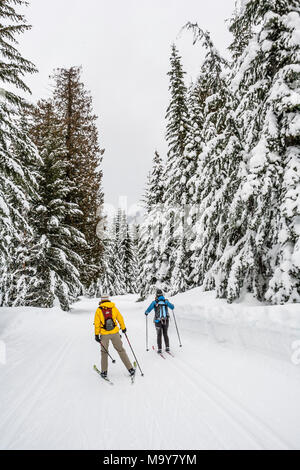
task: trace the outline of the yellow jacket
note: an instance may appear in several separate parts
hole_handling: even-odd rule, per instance
[[[112,308],[112,318],[115,324],[116,325],[114,329],[110,331],[108,331],[103,328],[105,324],[104,317],[102,311],[99,306],[95,314],[94,327],[95,325],[95,335],[105,335],[118,333],[120,328],[123,330],[126,328],[125,325],[124,320],[121,314],[117,308],[116,307],[114,303],[107,301],[108,302],[103,302],[101,305],[111,308]],[[118,327],[117,322],[119,323],[120,327],[121,328]]]

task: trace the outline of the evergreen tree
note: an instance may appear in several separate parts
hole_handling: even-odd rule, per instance
[[[2,26],[0,30],[0,55],[1,65],[0,78],[1,82],[0,97],[0,259],[1,263],[0,272],[0,306],[9,301],[11,283],[11,269],[15,269],[14,263],[15,257],[14,249],[22,239],[22,233],[30,230],[25,216],[35,182],[34,176],[26,166],[27,162],[34,160],[37,156],[23,128],[22,116],[26,107],[26,103],[12,88],[29,93],[31,92],[23,80],[24,74],[37,72],[35,66],[21,55],[17,48],[18,44],[17,37],[31,27],[26,22],[25,17],[16,11],[16,7],[22,7],[26,2],[19,0],[2,0],[0,4],[0,18]],[[22,145],[22,152],[15,153],[16,148],[20,149]]]
[[[164,178],[164,170],[162,160],[157,150],[154,156],[152,168],[148,178],[148,182],[145,193],[144,200],[146,214],[139,231],[139,238],[138,255],[141,262],[138,276],[139,284],[140,300],[144,300],[149,293],[153,292],[155,288],[163,283],[165,274],[162,269],[163,267],[163,254],[161,250],[161,246],[162,226],[164,218],[163,202],[164,198],[165,183]]]
[[[187,188],[187,183],[190,179],[192,170],[191,159],[188,150],[190,126],[188,107],[187,89],[184,80],[185,73],[182,68],[181,59],[175,46],[173,44],[171,56],[171,69],[168,74],[170,78],[170,86],[171,100],[166,114],[167,124],[167,132],[166,137],[169,147],[164,179],[165,180],[164,203],[164,219],[162,225],[162,232],[160,244],[161,259],[164,267],[160,271],[163,275],[162,282],[166,290],[171,289],[175,282],[173,275],[173,270],[175,265],[180,266],[177,256],[182,252],[176,248],[185,246],[183,239],[186,235],[186,210],[190,200]],[[188,254],[184,253],[183,257],[187,258]],[[184,276],[188,273],[181,273]]]
[[[134,253],[132,240],[130,232],[128,222],[126,225],[126,233],[121,243],[122,247],[122,252],[123,256],[122,261],[122,265],[124,276],[125,285],[126,293],[131,293],[131,294],[135,293],[137,288],[135,263]]]
[[[259,299],[277,303],[300,302],[300,158],[300,129],[299,125],[300,99],[300,47],[298,35],[300,20],[300,6],[297,0],[245,0],[240,2],[229,27],[234,37],[230,50],[233,58],[230,70],[227,63],[217,52],[209,35],[195,24],[187,23],[186,28],[194,31],[194,43],[200,39],[207,51],[199,76],[186,92],[181,61],[174,45],[172,49],[170,78],[171,102],[167,114],[167,138],[169,150],[164,176],[164,188],[162,200],[167,209],[162,218],[158,218],[159,210],[153,210],[153,190],[150,173],[146,190],[146,216],[140,230],[139,254],[144,263],[140,272],[141,300],[161,282],[175,294],[192,286],[202,285],[204,289],[216,289],[218,297],[226,297],[230,303],[238,298],[245,289],[252,292]],[[153,237],[152,225],[159,227],[157,237]],[[185,204],[193,204],[192,210],[184,211]]]
[[[190,267],[189,263],[189,259],[187,255],[186,242],[186,237],[181,235],[180,242],[177,246],[175,261],[171,281],[171,295],[174,295],[178,293],[187,291],[189,288],[189,276],[190,272],[189,271]]]
[[[126,294],[126,275],[124,267],[125,251],[124,241],[126,237],[127,231],[127,221],[126,216],[123,210],[119,209],[113,221],[113,235],[114,233],[113,251],[114,263],[116,275],[116,283],[118,287],[118,295],[122,295]]]
[[[67,174],[65,159],[67,151],[62,127],[51,102],[41,101],[33,108],[31,134],[32,138],[38,149],[44,165],[39,167],[39,192],[30,209],[28,217],[34,229],[33,236],[27,238],[28,248],[23,257],[23,284],[27,287],[23,288],[23,298],[20,303],[30,306],[52,307],[56,298],[57,298],[63,310],[69,310],[71,304],[77,297],[81,290],[80,271],[82,260],[74,250],[73,246],[85,246],[86,242],[82,234],[74,227],[66,223],[66,215],[70,218],[80,215],[80,210],[74,203],[66,202],[71,186]]]
[[[19,213],[20,217],[14,218],[14,226],[16,230],[15,236],[11,238],[9,249],[9,260],[8,272],[11,274],[6,278],[5,295],[5,303],[8,305],[23,305],[24,298],[24,294],[28,286],[28,279],[25,274],[26,268],[24,259],[28,250],[28,238],[33,236],[34,232],[34,226],[29,217],[29,212],[34,200],[38,197],[39,183],[39,170],[43,163],[38,154],[38,152],[29,135],[28,116],[28,110],[26,107],[23,111],[18,121],[18,131],[15,136],[15,139],[11,146],[11,152],[15,160],[24,170],[23,177],[19,177],[19,187],[23,189],[23,193],[7,195],[10,199],[11,206]],[[22,195],[26,199],[18,199]]]
[[[69,216],[66,222],[84,234],[87,243],[85,247],[79,246],[75,248],[83,259],[81,274],[82,282],[86,288],[96,284],[101,275],[101,260],[103,245],[97,234],[97,228],[101,220],[101,208],[103,201],[102,186],[102,172],[100,168],[102,157],[104,151],[100,149],[96,124],[96,117],[93,112],[91,94],[86,91],[81,79],[81,69],[76,66],[69,69],[58,69],[54,76],[55,82],[54,99],[55,109],[64,127],[65,143],[67,150],[66,160],[67,164],[67,175],[71,184],[71,190],[68,196],[68,202],[75,204],[80,208],[81,214]]]
[[[196,80],[196,82],[191,84],[188,91],[188,108],[190,119],[190,124],[187,149],[189,154],[190,162],[189,178],[187,181],[187,189],[189,196],[189,203],[191,206],[197,203],[197,198],[196,200],[199,175],[201,175],[201,164],[199,157],[203,149],[204,142],[203,139],[204,138],[202,128],[203,130],[205,101],[208,94],[206,84],[205,75],[200,73]],[[193,214],[191,211],[191,217]]]
[[[188,197],[186,193],[186,185],[189,175],[187,172],[189,161],[186,150],[190,128],[190,125],[187,100],[187,89],[184,80],[185,73],[182,68],[181,59],[175,45],[173,43],[170,63],[171,61],[171,69],[168,75],[170,78],[170,87],[171,99],[166,113],[167,125],[167,129],[166,138],[169,145],[168,156],[165,173],[165,182],[166,188],[164,201],[169,205],[183,205],[188,203]]]
[[[156,149],[153,160],[152,170],[149,176],[148,192],[148,196],[146,200],[147,205],[147,209],[150,210],[154,207],[162,203],[164,195],[165,186],[164,175],[164,168],[163,164],[162,159],[158,151]]]
[[[207,137],[203,129],[206,117],[206,101],[211,93],[210,84],[208,79],[206,62],[209,55],[208,53],[206,59],[195,82],[190,85],[188,97],[189,114],[191,123],[189,132],[187,149],[190,161],[189,177],[187,181],[187,188],[189,203],[188,211],[186,219],[185,232],[186,236],[184,242],[182,241],[188,260],[185,264],[186,273],[188,274],[186,286],[193,287],[199,285],[199,268],[195,266],[196,257],[195,252],[199,245],[196,240],[197,234],[200,200],[203,162],[202,159],[206,145]],[[197,32],[198,25],[189,25],[185,26],[189,28],[194,26]],[[194,45],[198,39],[195,35]]]
[[[201,120],[201,134],[202,150],[199,155],[199,159],[196,188],[194,202],[197,206],[196,236],[194,237],[192,249],[192,260],[193,270],[191,276],[194,285],[200,285],[209,290],[215,288],[215,274],[213,270],[214,264],[222,252],[222,245],[220,245],[220,236],[226,229],[226,214],[235,189],[234,181],[235,177],[234,171],[238,164],[238,158],[241,147],[239,143],[239,136],[234,117],[234,99],[229,90],[227,73],[228,64],[215,48],[209,34],[205,32],[196,24],[188,23],[186,27],[194,32],[194,43],[200,40],[203,44],[207,51],[205,59],[197,82],[199,94],[204,100],[199,108]]]
[[[116,249],[115,228],[113,223],[108,225],[106,231],[106,235],[103,240],[104,248],[103,258],[101,266],[101,270],[102,274],[97,288],[96,293],[99,296],[104,293],[107,293],[112,296],[119,295],[124,293],[124,286],[123,281],[120,277],[121,267],[120,260],[115,250]]]
[[[111,295],[122,295],[128,293],[136,293],[138,282],[138,259],[137,248],[138,238],[137,228],[132,232],[129,226],[125,212],[120,208],[109,226],[107,232],[107,236],[104,241],[104,262],[102,266],[102,275],[98,289],[99,293],[106,291]]]
[[[220,286],[218,291],[219,295],[226,295],[229,301],[238,298],[243,287],[253,292],[259,300],[266,298],[275,303],[290,301],[299,301],[299,235],[297,227],[299,216],[299,205],[296,201],[298,196],[299,166],[299,127],[295,123],[299,116],[299,44],[296,31],[299,24],[299,1],[254,0],[244,3],[233,19],[231,29],[234,35],[234,39],[231,49],[236,62],[233,71],[232,87],[239,103],[236,112],[237,124],[241,130],[243,149],[237,175],[238,187],[228,213],[229,225],[226,234],[226,248],[219,263]]]
[[[132,238],[133,260],[133,267],[135,279],[136,286],[135,293],[139,293],[140,291],[140,277],[141,267],[142,261],[139,256],[140,231],[140,224],[136,223],[133,224],[132,233]]]
[[[153,246],[151,236],[151,226],[149,226],[149,220],[146,215],[145,219],[140,226],[140,230],[138,244],[138,257],[141,262],[138,269],[138,286],[140,295],[139,296],[139,301],[144,301],[151,289],[151,284],[152,280],[149,274],[153,271],[154,261],[151,256],[152,255],[148,256],[148,253],[152,253]]]
[[[298,35],[300,22],[300,7],[298,2],[293,1],[281,6],[284,11],[280,11],[280,15],[276,12],[267,26],[268,34],[264,41],[274,40],[274,44],[268,44],[269,51],[271,61],[280,51],[281,57],[277,59],[278,72],[274,76],[271,89],[266,104],[266,114],[271,121],[276,122],[275,129],[271,124],[263,126],[261,141],[264,135],[269,147],[267,154],[277,150],[281,158],[282,171],[281,176],[281,186],[279,196],[279,220],[276,237],[274,237],[272,250],[269,254],[269,261],[272,272],[265,298],[275,304],[289,302],[300,302],[300,124],[300,44]],[[281,33],[274,37],[274,30]]]

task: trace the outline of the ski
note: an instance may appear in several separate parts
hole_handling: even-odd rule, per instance
[[[158,353],[155,348],[154,346],[152,347],[155,352],[157,352],[157,354],[161,357],[166,360],[166,358],[162,353]]]
[[[99,370],[95,364],[93,368],[96,372],[101,378],[102,379],[108,383],[108,384],[113,385],[114,385],[114,383],[110,381],[106,376],[106,378],[102,376],[100,371]]]
[[[133,364],[133,365],[135,372],[135,374],[132,376],[130,376],[131,380],[131,384],[133,385],[135,381],[136,374],[137,365],[135,361]]]
[[[165,352],[171,356],[171,357],[175,358],[174,354],[172,352],[168,351]]]

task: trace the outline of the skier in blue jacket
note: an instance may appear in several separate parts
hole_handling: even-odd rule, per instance
[[[174,305],[169,302],[164,296],[162,290],[158,289],[156,293],[156,298],[150,305],[144,314],[147,315],[154,309],[155,311],[154,323],[156,328],[157,336],[158,353],[161,354],[162,352],[162,334],[164,337],[166,351],[168,352],[170,351],[170,347],[168,333],[169,321],[169,317],[168,308],[174,311]]]

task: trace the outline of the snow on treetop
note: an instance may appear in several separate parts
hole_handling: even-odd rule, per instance
[[[238,0],[236,1],[235,14],[239,15],[243,15],[244,12],[246,8],[248,3],[253,0]]]
[[[239,68],[237,73],[233,79],[232,78],[231,86],[232,92],[237,91],[243,78],[245,73],[248,69],[250,65],[257,55],[260,49],[260,46],[257,40],[257,38],[253,38],[249,43],[243,55],[243,57]]]

